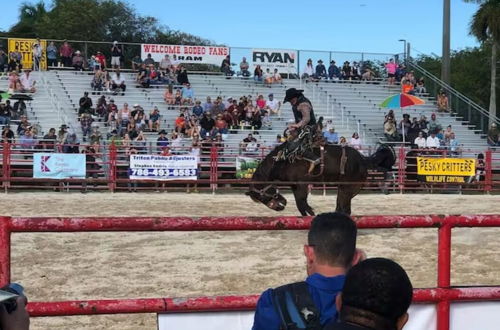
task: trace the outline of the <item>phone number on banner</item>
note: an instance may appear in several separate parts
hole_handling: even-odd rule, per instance
[[[130,175],[134,176],[151,177],[191,177],[197,175],[197,169],[130,169]]]

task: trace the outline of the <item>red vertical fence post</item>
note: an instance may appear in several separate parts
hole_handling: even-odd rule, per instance
[[[11,221],[10,217],[0,217],[0,287],[2,287],[10,282],[10,221]]]
[[[218,172],[217,174],[218,158],[218,152],[217,148],[214,143],[213,145],[212,143],[210,154],[210,180],[212,192],[213,194],[217,188],[217,180]]]
[[[116,167],[117,151],[114,143],[113,141],[109,147],[108,155],[109,161],[108,167],[109,166],[108,176],[109,180],[108,186],[110,191],[113,192],[116,188]]]
[[[10,189],[10,180],[11,150],[11,144],[7,142],[3,142],[3,159],[2,168],[3,182],[3,186],[6,193],[9,187]]]
[[[491,191],[492,187],[492,152],[491,150],[487,150],[485,154],[485,180],[484,191],[488,193]]]
[[[448,289],[450,287],[451,269],[451,224],[445,223],[438,229],[438,275],[437,284],[438,288]],[[450,302],[447,300],[443,300],[437,303],[437,330],[449,330],[450,320]]]
[[[406,173],[405,172],[406,168],[405,167],[406,159],[406,155],[404,146],[401,146],[399,150],[398,173],[398,183],[401,195],[403,192]]]

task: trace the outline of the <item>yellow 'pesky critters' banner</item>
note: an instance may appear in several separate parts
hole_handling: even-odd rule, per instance
[[[419,175],[419,179],[426,182],[435,183],[465,183],[465,178],[476,174],[475,165],[476,162],[474,158],[439,158],[417,157],[417,174]]]
[[[20,39],[8,38],[8,52],[19,51],[22,55],[22,63],[23,68],[33,68],[33,46],[36,42],[36,39]],[[42,47],[42,56],[40,64],[40,68],[45,71],[47,67],[46,52],[47,44],[47,40],[41,39],[40,43]]]

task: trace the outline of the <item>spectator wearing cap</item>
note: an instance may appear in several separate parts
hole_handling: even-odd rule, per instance
[[[201,105],[201,101],[197,100],[196,100],[195,104],[192,109],[192,114],[199,118],[200,117],[201,117],[204,111],[203,107]]]
[[[64,40],[59,50],[59,55],[60,55],[63,66],[67,67],[71,67],[72,65],[72,60],[73,50],[72,48],[66,40]]]
[[[141,67],[142,63],[142,60],[139,55],[135,55],[132,59],[131,62],[132,70],[137,70]]]
[[[156,142],[157,147],[161,150],[164,148],[169,146],[169,140],[166,134],[166,130],[162,130],[158,132],[159,137],[157,139],[157,144]]]
[[[95,56],[96,60],[100,63],[102,69],[106,69],[106,58],[102,53],[101,51],[97,51],[96,55]]]
[[[215,121],[215,128],[216,126],[217,133],[223,134],[227,134],[228,132],[228,123],[224,120],[223,115],[224,114],[218,114]]]
[[[154,106],[154,108],[152,112],[150,113],[148,122],[150,131],[159,131],[160,129],[160,114],[159,110],[157,106]]]
[[[280,116],[281,114],[281,110],[280,112],[281,106],[281,102],[275,99],[273,93],[272,93],[268,95],[268,100],[266,101],[264,109],[270,113],[271,115],[276,114]]]
[[[313,76],[317,79],[328,78],[327,72],[322,60],[320,60],[322,59],[318,60],[315,70],[315,75]]]
[[[351,74],[352,79],[356,80],[360,80],[361,76],[361,70],[360,66],[358,62],[354,61],[353,64]]]
[[[336,66],[336,62],[333,60],[332,60],[328,69],[328,76],[330,80],[339,80],[341,75],[340,72],[340,70],[338,66]]]
[[[341,72],[343,81],[344,80],[351,80],[352,69],[349,61],[345,61],[344,63]]]
[[[331,322],[326,326],[325,330],[361,330],[365,329],[378,330],[385,330],[389,329],[402,330],[409,318],[407,311],[410,306],[413,295],[413,287],[407,274],[403,268],[392,260],[381,258],[371,258],[363,261],[352,267],[347,273],[342,291],[336,298],[336,306],[339,313],[339,322]]]
[[[438,137],[436,136],[436,132],[434,131],[430,131],[430,135],[427,137],[426,142],[426,146],[427,148],[436,149],[440,147],[440,141]]]
[[[122,52],[122,51],[119,45],[118,46],[118,41],[114,41],[111,50],[111,67],[119,69],[120,67],[120,63]]]
[[[194,92],[192,88],[191,87],[190,83],[187,83],[182,89],[182,102],[183,104],[185,100],[188,100],[190,103],[194,98]]]
[[[143,64],[147,67],[152,66],[154,66],[155,62],[154,59],[153,59],[151,54],[147,54],[147,55],[146,59],[143,60]]]
[[[327,140],[328,143],[334,144],[338,144],[339,140],[338,132],[337,134],[333,126],[331,126],[323,133],[323,137]]]
[[[79,50],[77,50],[74,55],[72,59],[72,65],[76,71],[82,71],[84,66],[84,59]]]

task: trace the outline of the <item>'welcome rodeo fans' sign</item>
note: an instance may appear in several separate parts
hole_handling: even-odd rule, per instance
[[[171,61],[174,61],[174,54],[178,63],[187,63],[210,64],[220,66],[225,57],[229,54],[229,47],[203,46],[181,45],[148,44],[141,44],[141,58],[144,60],[149,53],[154,60],[154,61],[159,62],[167,55],[169,55]]]
[[[466,183],[466,177],[475,175],[475,159],[471,158],[439,158],[417,157],[417,172],[420,181],[431,183]]]

